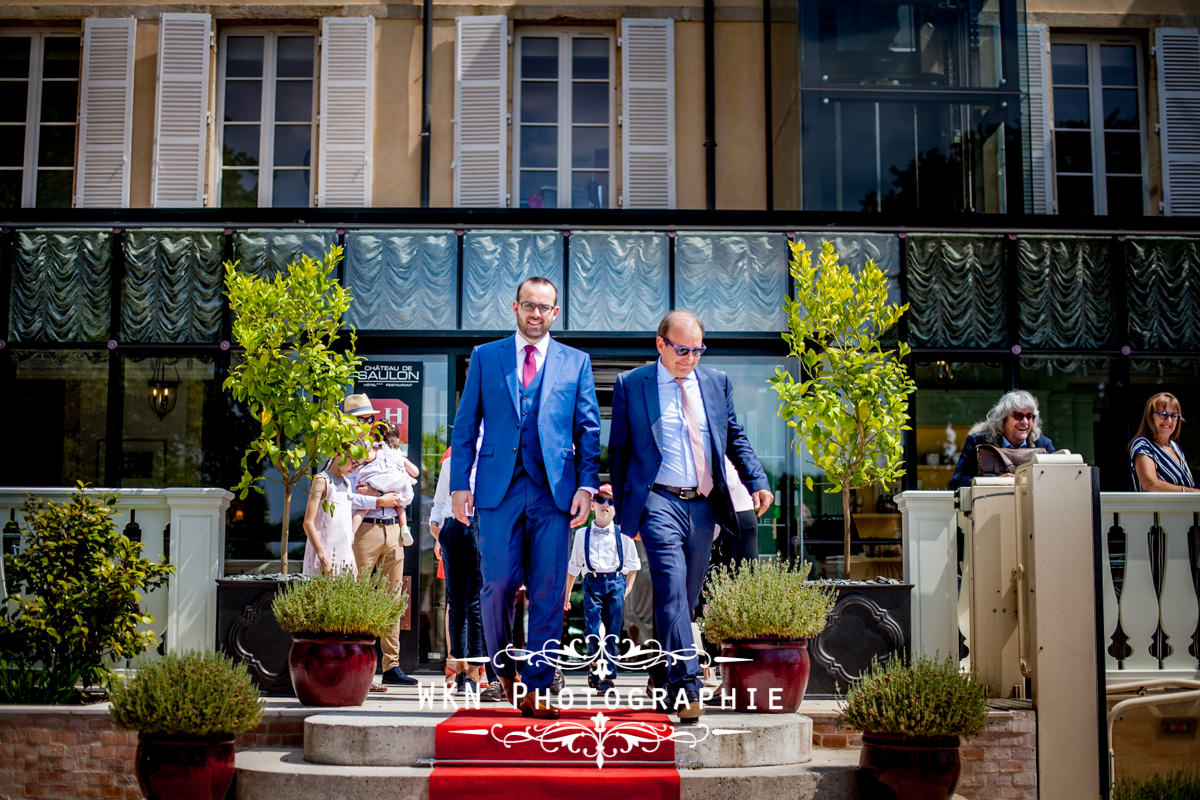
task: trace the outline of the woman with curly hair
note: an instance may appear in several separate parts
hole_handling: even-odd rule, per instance
[[[1028,391],[1014,390],[1004,395],[988,413],[985,419],[972,427],[966,439],[948,488],[953,490],[970,485],[973,478],[980,477],[978,463],[978,445],[986,443],[1002,448],[1017,449],[1027,447],[1043,448],[1048,452],[1055,451],[1051,440],[1041,434],[1042,424],[1036,399]]]

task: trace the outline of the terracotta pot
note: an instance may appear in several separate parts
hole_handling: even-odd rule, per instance
[[[288,660],[291,679],[297,697],[302,704],[310,706],[360,706],[368,695],[376,667],[375,638],[358,635],[324,634],[307,634],[294,634]]]
[[[234,736],[229,734],[204,737],[171,736],[155,734],[139,734],[135,763],[135,770],[141,790],[148,800],[223,800],[234,778]]]
[[[791,640],[763,637],[722,642],[721,656],[748,659],[744,661],[722,663],[723,692],[732,695],[734,710],[770,713],[795,713],[803,700],[810,673],[807,638]]]
[[[932,737],[907,737],[889,734],[863,732],[860,760],[859,787],[863,797],[877,798],[881,800],[947,800],[952,797],[960,774],[959,738],[954,736]]]

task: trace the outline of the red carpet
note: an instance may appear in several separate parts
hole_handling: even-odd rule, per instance
[[[680,793],[679,773],[674,765],[675,747],[670,738],[674,729],[665,715],[635,710],[566,709],[558,721],[524,718],[513,708],[496,709],[462,709],[437,726],[435,745],[436,764],[430,777],[429,800],[458,800],[464,798],[519,797],[523,800],[611,800],[622,797],[656,800],[678,800]],[[666,762],[656,766],[628,766],[632,762]]]

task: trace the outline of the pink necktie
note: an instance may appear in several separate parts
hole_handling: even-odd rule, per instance
[[[522,383],[523,387],[528,387],[533,380],[537,371],[535,358],[536,346],[528,344],[524,347],[526,355],[523,363],[522,378]]]
[[[690,403],[684,383],[685,378],[675,377],[674,381],[679,385],[681,392],[681,402],[697,476],[697,489],[700,495],[707,496],[710,492],[713,485],[711,476],[700,430],[695,412]]]

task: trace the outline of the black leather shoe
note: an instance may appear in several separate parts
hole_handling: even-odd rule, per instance
[[[549,688],[552,695],[558,695],[563,689],[565,684],[565,680],[563,672],[561,669],[556,669],[555,673]]]
[[[383,672],[382,681],[385,684],[389,684],[409,686],[413,686],[419,684],[418,680],[406,674],[398,665]]]

